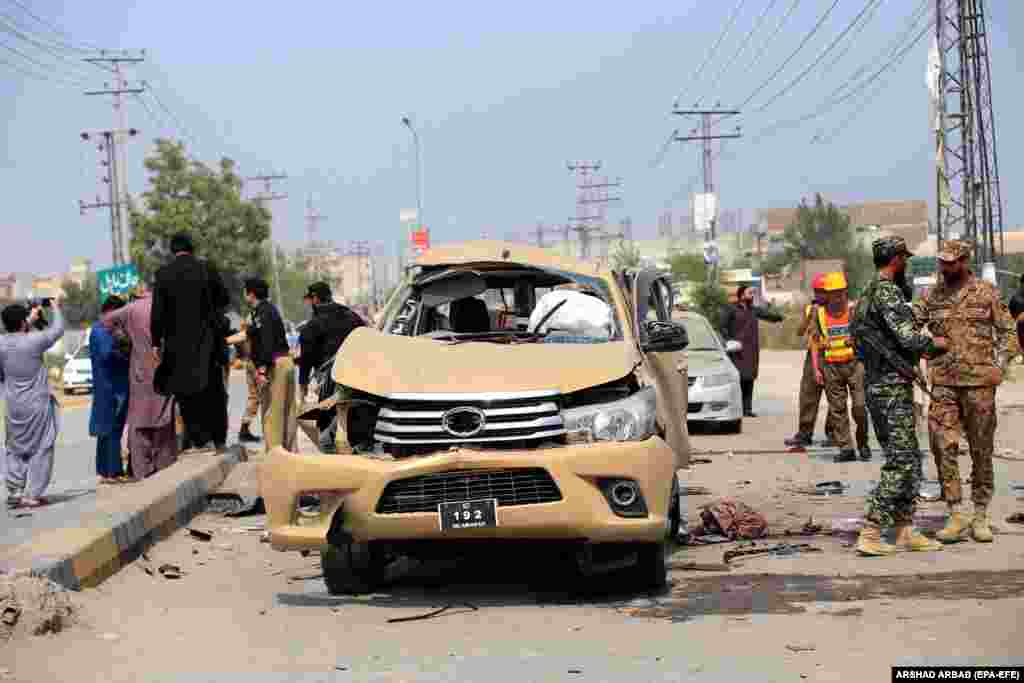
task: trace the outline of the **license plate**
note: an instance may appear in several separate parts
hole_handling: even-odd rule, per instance
[[[439,511],[441,531],[497,527],[496,499],[444,503],[438,504]]]

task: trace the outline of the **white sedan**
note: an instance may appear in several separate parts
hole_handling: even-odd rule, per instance
[[[741,344],[733,340],[725,344],[705,317],[691,310],[682,314],[678,320],[686,327],[689,340],[688,353],[688,408],[687,421],[719,424],[727,431],[738,434],[742,429],[743,410],[739,371],[728,356],[741,350]]]
[[[71,394],[79,390],[83,390],[87,393],[91,391],[93,386],[92,369],[89,345],[86,340],[77,350],[74,354],[68,354],[62,377],[64,393]]]

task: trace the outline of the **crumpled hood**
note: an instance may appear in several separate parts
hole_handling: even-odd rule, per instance
[[[595,344],[562,344],[528,343],[513,345],[485,342],[464,342],[456,344],[422,338],[386,334],[371,328],[358,328],[346,339],[339,352],[333,371],[335,381],[346,386],[373,394],[511,392],[551,390],[568,393],[620,379],[630,373],[639,357],[639,352],[624,341]]]

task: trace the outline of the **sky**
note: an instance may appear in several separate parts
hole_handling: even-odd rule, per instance
[[[403,235],[398,212],[417,203],[412,137],[400,118],[411,116],[422,143],[423,217],[434,242],[530,234],[538,221],[561,226],[577,210],[569,160],[600,160],[602,174],[621,180],[620,201],[607,209],[610,220],[631,217],[636,235],[653,237],[660,212],[687,213],[690,192],[699,190],[700,155],[695,142],[664,144],[675,128],[685,135],[696,122],[671,113],[673,102],[736,107],[755,94],[739,117],[721,126],[724,133],[739,127],[744,138],[723,142],[714,180],[724,209],[789,206],[817,191],[837,202],[935,198],[934,156],[925,73],[931,31],[860,94],[808,121],[763,136],[758,133],[816,111],[854,75],[876,73],[920,4],[917,0],[655,0],[629,3],[557,2],[480,3],[476,2],[272,3],[264,2],[0,0],[0,60],[0,121],[4,122],[0,160],[0,272],[63,272],[74,257],[90,257],[98,269],[112,261],[106,209],[80,214],[77,202],[103,193],[97,148],[80,140],[81,131],[111,128],[114,118],[110,97],[85,96],[82,88],[54,82],[64,78],[101,89],[109,77],[66,52],[62,60],[7,30],[11,23],[37,42],[147,50],[144,64],[125,68],[131,85],[149,80],[152,92],[126,103],[127,123],[143,132],[127,148],[129,192],[136,195],[147,188],[143,159],[157,136],[184,137],[191,154],[208,163],[230,156],[246,176],[274,170],[289,176],[273,188],[290,196],[274,204],[274,238],[291,249],[305,240],[305,203],[310,196],[323,216],[317,235],[341,245],[362,239],[392,253]],[[1024,178],[1022,119],[1024,54],[1009,38],[1024,27],[1024,2],[987,0],[998,152],[1007,229],[1024,223],[1024,209],[1014,201],[1014,190]],[[865,20],[825,52],[866,6]],[[22,6],[67,34],[61,37],[30,17]],[[25,76],[10,63],[49,77],[47,81]],[[782,91],[824,53],[825,57],[790,89]],[[778,69],[808,35],[808,41],[784,69]],[[789,19],[770,41],[776,25],[795,4]],[[43,64],[30,64],[11,47]],[[766,9],[760,30],[750,32]]]

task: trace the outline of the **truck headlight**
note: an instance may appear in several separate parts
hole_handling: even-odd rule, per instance
[[[716,373],[703,376],[701,384],[704,388],[712,388],[729,385],[733,379],[729,373]]]
[[[561,411],[566,430],[571,435],[593,441],[643,441],[653,436],[656,430],[657,399],[655,387],[644,387],[628,398],[612,402],[573,408]]]

